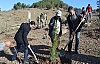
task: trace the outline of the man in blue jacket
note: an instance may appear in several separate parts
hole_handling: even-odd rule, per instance
[[[82,13],[81,15],[77,12],[79,11],[75,12],[73,7],[71,5],[68,9],[69,14],[67,18],[68,22],[69,29],[70,33],[70,38],[69,36],[70,40],[69,38],[70,41],[68,45],[68,52],[71,52],[73,39],[74,39],[74,35],[76,34],[76,40],[75,49],[75,53],[78,53],[78,48],[80,40],[80,32],[84,23],[83,22],[75,33],[75,31],[81,21],[82,17],[83,19],[82,15],[83,17]]]
[[[29,42],[28,44],[27,36],[30,31],[33,26],[34,28],[35,23],[36,22],[32,21],[29,23],[22,23],[19,29],[15,35],[14,39],[15,39],[17,47],[16,45],[15,49],[16,47],[16,53],[15,51],[13,58],[12,56],[12,61],[17,59],[17,54],[22,44],[23,45],[25,46],[24,57],[24,61],[22,62],[27,63],[28,61],[28,48]]]

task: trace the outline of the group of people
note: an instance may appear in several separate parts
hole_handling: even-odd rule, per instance
[[[77,11],[76,12],[72,6],[71,5],[68,9],[68,12],[69,14],[67,18],[69,30],[69,39],[68,48],[68,52],[72,52],[71,49],[72,49],[72,45],[74,37],[75,35],[76,39],[75,42],[76,40],[75,49],[75,53],[78,54],[78,49],[80,41],[80,33],[82,29],[82,27],[83,25],[88,22],[88,16],[90,16],[90,22],[92,22],[92,5],[91,7],[89,3],[86,9],[86,10],[85,12],[85,7],[82,8],[81,12]],[[51,39],[51,42],[54,42],[54,37],[56,33],[58,39],[59,38],[60,38],[62,34],[62,26],[61,22],[62,24],[61,17],[62,12],[59,10],[56,12],[56,16],[52,17],[49,24],[49,35]],[[60,42],[61,41],[58,41],[58,46],[56,47],[58,50]],[[83,20],[84,18],[84,22]]]
[[[76,29],[78,25],[79,25],[82,19],[84,19],[84,18],[86,15],[84,11],[83,13],[84,9],[83,7],[82,12],[81,14],[77,14],[74,10],[74,9],[71,5],[68,9],[68,12],[69,14],[67,18],[69,30],[69,36],[70,34],[69,39],[70,40],[68,46],[68,52],[71,52],[73,39],[74,39],[74,35],[76,37],[75,52],[77,55],[78,53],[78,48],[80,41],[80,34],[82,27],[84,24],[84,23],[83,21],[77,30]],[[15,48],[16,50],[16,51],[13,56],[12,58],[12,62],[13,61],[17,59],[17,54],[21,46],[22,45],[23,45],[25,50],[24,53],[24,58],[23,63],[27,63],[28,61],[28,48],[29,42],[28,44],[27,36],[30,31],[32,28],[33,27],[35,26],[35,22],[33,21],[32,21],[28,23],[22,23],[20,27],[15,35],[14,40],[15,38],[16,44]],[[54,37],[56,33],[58,39],[59,38],[60,38],[62,34],[62,22],[61,18],[62,12],[59,10],[57,11],[55,16],[51,18],[49,25],[49,35],[51,39],[52,44],[54,41]],[[87,10],[91,18],[91,22],[92,20],[92,15],[91,17],[92,13],[92,9],[90,9],[91,7],[92,6],[88,5],[86,12]],[[57,42],[59,42],[57,47],[55,48],[59,49],[60,40]],[[5,45],[7,46],[10,46],[10,44],[11,46],[11,42],[7,42],[10,43],[9,45]],[[3,46],[6,44],[2,43]]]
[[[86,20],[86,24],[88,21],[90,16],[90,21],[88,22],[92,22],[92,7],[89,3],[87,7],[86,6],[86,10],[85,12],[85,7],[82,7],[82,12],[85,13],[86,12],[87,13]]]
[[[84,18],[85,14],[84,12],[84,14],[82,13],[78,15],[74,10],[74,9],[71,5],[68,9],[69,14],[67,18],[69,29],[70,34],[69,32],[70,37],[69,35],[69,41],[70,39],[68,46],[68,52],[71,52],[72,44],[74,37],[75,33],[76,35],[76,42],[75,49],[75,53],[78,53],[78,47],[80,40],[80,34],[82,27],[84,24],[84,22],[82,22],[82,23],[78,29],[77,30],[76,29],[78,26],[82,19]],[[56,12],[56,16],[52,17],[49,24],[49,35],[51,39],[52,42],[54,42],[54,37],[56,33],[57,37],[58,39],[62,34],[62,26],[61,22],[62,24],[61,17],[62,12],[59,10]],[[57,42],[59,42],[57,48],[56,46],[57,50],[59,47],[60,41]],[[54,31],[55,29],[55,33]],[[76,32],[74,31],[76,30]]]
[[[38,24],[37,25],[38,28],[42,28],[46,26],[47,22],[47,13],[45,12],[41,13],[36,19]]]

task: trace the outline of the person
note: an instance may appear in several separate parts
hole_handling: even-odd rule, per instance
[[[60,37],[62,34],[62,27],[61,23],[62,25],[61,17],[60,19],[62,12],[59,10],[57,11],[55,16],[51,18],[49,25],[49,35],[51,39],[52,44],[54,41],[54,37],[56,33],[57,37],[59,40],[60,38]],[[58,44],[56,48],[58,49],[58,48],[60,44],[60,39],[58,42]],[[54,31],[55,31],[55,32],[54,33]]]
[[[14,54],[12,58],[12,62],[13,61],[17,59],[17,54],[19,50],[22,45],[25,47],[24,56],[23,64],[24,63],[28,63],[28,48],[29,42],[28,44],[27,36],[31,29],[34,27],[35,23],[36,22],[32,21],[29,23],[22,23],[20,27],[15,35],[14,40],[15,38],[16,44],[18,46],[15,47],[16,51],[15,53],[14,51]]]
[[[87,20],[89,15],[90,17],[90,22],[92,22],[92,7],[89,3],[86,9],[86,12],[88,12]]]
[[[4,51],[5,46],[6,47],[8,47],[12,46],[12,45],[11,41],[7,41],[0,43],[0,51]]]
[[[83,18],[86,13],[85,8],[85,7],[82,7],[82,11],[81,15],[84,15],[82,16]]]
[[[82,7],[82,9],[81,16],[84,17],[84,15],[88,16],[86,14],[85,7]],[[87,18],[85,18],[85,24],[87,24]]]
[[[83,17],[82,18],[82,14],[81,16],[78,12],[75,12],[73,7],[71,5],[68,9],[69,14],[67,18],[68,22],[69,30],[69,36],[70,34],[69,39],[70,40],[68,44],[68,52],[71,52],[73,39],[74,39],[74,35],[76,34],[76,40],[75,49],[75,53],[78,54],[78,48],[80,41],[80,34],[82,27],[84,23],[83,22],[75,33],[75,31],[77,27],[81,21]]]

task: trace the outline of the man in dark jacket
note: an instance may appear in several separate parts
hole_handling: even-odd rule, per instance
[[[60,18],[62,13],[59,9],[56,13],[56,16],[52,17],[49,24],[49,35],[51,39],[52,44],[54,41],[54,36],[56,33],[58,39],[62,34],[62,24],[61,26],[62,23],[61,18]],[[58,49],[60,42],[59,40],[57,48]]]
[[[19,29],[15,35],[14,39],[15,39],[17,47],[16,45],[15,49],[16,47],[16,53],[15,51],[13,58],[12,56],[12,61],[17,59],[17,54],[22,44],[23,45],[25,46],[24,57],[24,62],[23,60],[24,63],[27,62],[28,56],[28,46],[29,44],[28,43],[27,36],[32,27],[34,27],[35,23],[36,22],[32,21],[29,23],[22,23]]]
[[[78,28],[76,32],[75,31],[81,21],[83,15],[84,16],[83,14],[81,17],[80,13],[78,16],[78,12],[75,12],[73,7],[71,5],[68,9],[69,14],[67,18],[68,22],[68,24],[70,32],[70,41],[68,45],[68,52],[71,52],[73,39],[74,39],[74,35],[76,34],[76,40],[75,49],[75,53],[78,53],[78,47],[80,40],[80,32],[84,23],[81,24],[79,28]]]

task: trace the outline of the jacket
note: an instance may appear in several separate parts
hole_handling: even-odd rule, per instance
[[[28,44],[27,36],[30,30],[31,30],[30,25],[29,23],[22,23],[20,27],[15,35],[14,40],[15,38],[16,42],[21,44],[25,44],[26,47]]]
[[[69,28],[70,31],[73,32],[75,31],[77,27],[75,27],[73,21],[71,19],[71,15],[68,15],[67,19]],[[75,13],[79,20],[78,25],[76,26],[78,26],[82,19],[83,18],[79,15],[78,15]],[[83,23],[82,23],[76,32],[80,32],[82,28],[82,26],[85,24]]]
[[[52,37],[53,37],[53,30],[55,23],[56,20],[57,22],[56,16],[55,16],[51,18],[49,25],[49,36]],[[62,23],[61,18],[59,18],[60,26],[60,31],[58,35],[61,36],[62,34]]]
[[[86,9],[86,11],[91,12],[92,12],[92,6],[88,6]]]

